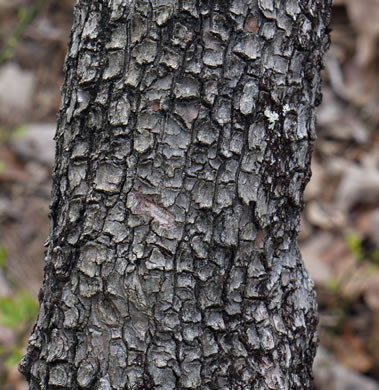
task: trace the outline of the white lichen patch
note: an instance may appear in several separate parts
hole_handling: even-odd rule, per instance
[[[279,114],[273,111],[272,111],[268,108],[266,108],[264,112],[264,114],[270,123],[268,128],[272,130],[273,129],[274,129],[276,123],[279,119]]]
[[[286,115],[291,109],[289,105],[287,104],[285,104],[282,109],[283,115]]]

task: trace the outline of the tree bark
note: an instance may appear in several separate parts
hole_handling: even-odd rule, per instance
[[[20,368],[29,381],[31,389],[203,389],[226,390],[311,389],[313,360],[317,343],[317,310],[312,281],[302,262],[297,243],[303,191],[310,176],[310,155],[315,133],[315,108],[320,100],[320,68],[328,42],[327,29],[330,13],[330,0],[231,0],[136,0],[82,0],[76,5],[74,23],[65,66],[65,80],[56,136],[57,144],[44,282],[40,297],[40,313]]]

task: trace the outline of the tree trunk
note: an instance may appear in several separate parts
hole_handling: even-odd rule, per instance
[[[317,310],[312,281],[302,262],[297,243],[303,191],[310,176],[311,144],[315,137],[315,108],[320,99],[320,67],[328,44],[327,29],[331,0],[236,0],[232,1],[158,0],[80,0],[76,6],[74,24],[65,66],[66,75],[56,137],[57,147],[50,218],[51,223],[39,317],[20,368],[29,380],[30,389],[187,389],[218,390],[311,389],[313,360],[317,343]]]

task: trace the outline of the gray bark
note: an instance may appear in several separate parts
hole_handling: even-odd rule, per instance
[[[320,72],[322,57],[328,45],[327,29],[331,0],[236,0],[232,1],[158,0],[80,0],[76,7],[74,23],[65,68],[66,75],[56,137],[57,147],[51,208],[51,230],[47,246],[44,284],[40,296],[41,311],[20,368],[29,380],[30,389],[215,389],[220,390],[311,389],[313,359],[317,342],[317,311],[312,281],[302,262],[297,243],[303,191],[310,176],[311,144],[315,137],[315,108],[320,98]]]

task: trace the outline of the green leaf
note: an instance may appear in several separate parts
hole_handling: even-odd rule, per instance
[[[17,309],[15,308],[11,298],[7,297],[3,297],[1,298],[0,299],[0,324],[4,326],[12,329],[18,326],[18,320]]]
[[[24,320],[29,321],[34,321],[38,313],[38,309],[39,309],[38,303],[34,296],[32,296],[29,292],[25,291],[23,291],[19,295],[17,300],[20,308],[20,312]]]
[[[14,138],[19,139],[25,137],[26,133],[27,135],[27,130],[26,126],[19,126],[14,130],[12,135],[13,135]]]
[[[18,11],[18,15],[19,23],[25,23],[27,20],[28,16],[28,12],[26,7],[20,7]]]
[[[7,263],[7,250],[4,246],[0,246],[0,269],[5,268]],[[1,170],[0,168],[0,172],[1,174]]]
[[[327,287],[330,291],[335,293],[339,292],[341,286],[340,285],[340,281],[339,281],[336,279],[330,279],[327,283]]]
[[[5,364],[6,368],[9,369],[17,365],[20,361],[22,357],[22,353],[20,349],[18,348],[14,348],[10,356],[6,359]]]
[[[9,328],[14,329],[18,327],[23,326],[27,323],[34,321],[38,313],[38,305],[37,301],[29,292],[25,291],[21,291],[16,297],[4,297],[0,298],[0,323],[4,326]]]
[[[369,264],[368,269],[368,273],[370,276],[374,276],[377,275],[378,271],[378,269],[377,265],[373,264]]]
[[[4,172],[5,168],[5,164],[3,160],[0,160],[0,174],[2,174]]]
[[[9,133],[7,129],[5,128],[0,126],[0,143],[3,143],[8,141],[9,139]]]
[[[375,248],[371,253],[372,260],[377,264],[379,264],[379,248]]]
[[[357,260],[362,260],[364,257],[364,252],[362,246],[362,241],[360,237],[355,233],[349,233],[347,237],[346,238],[346,242],[348,247]]]

